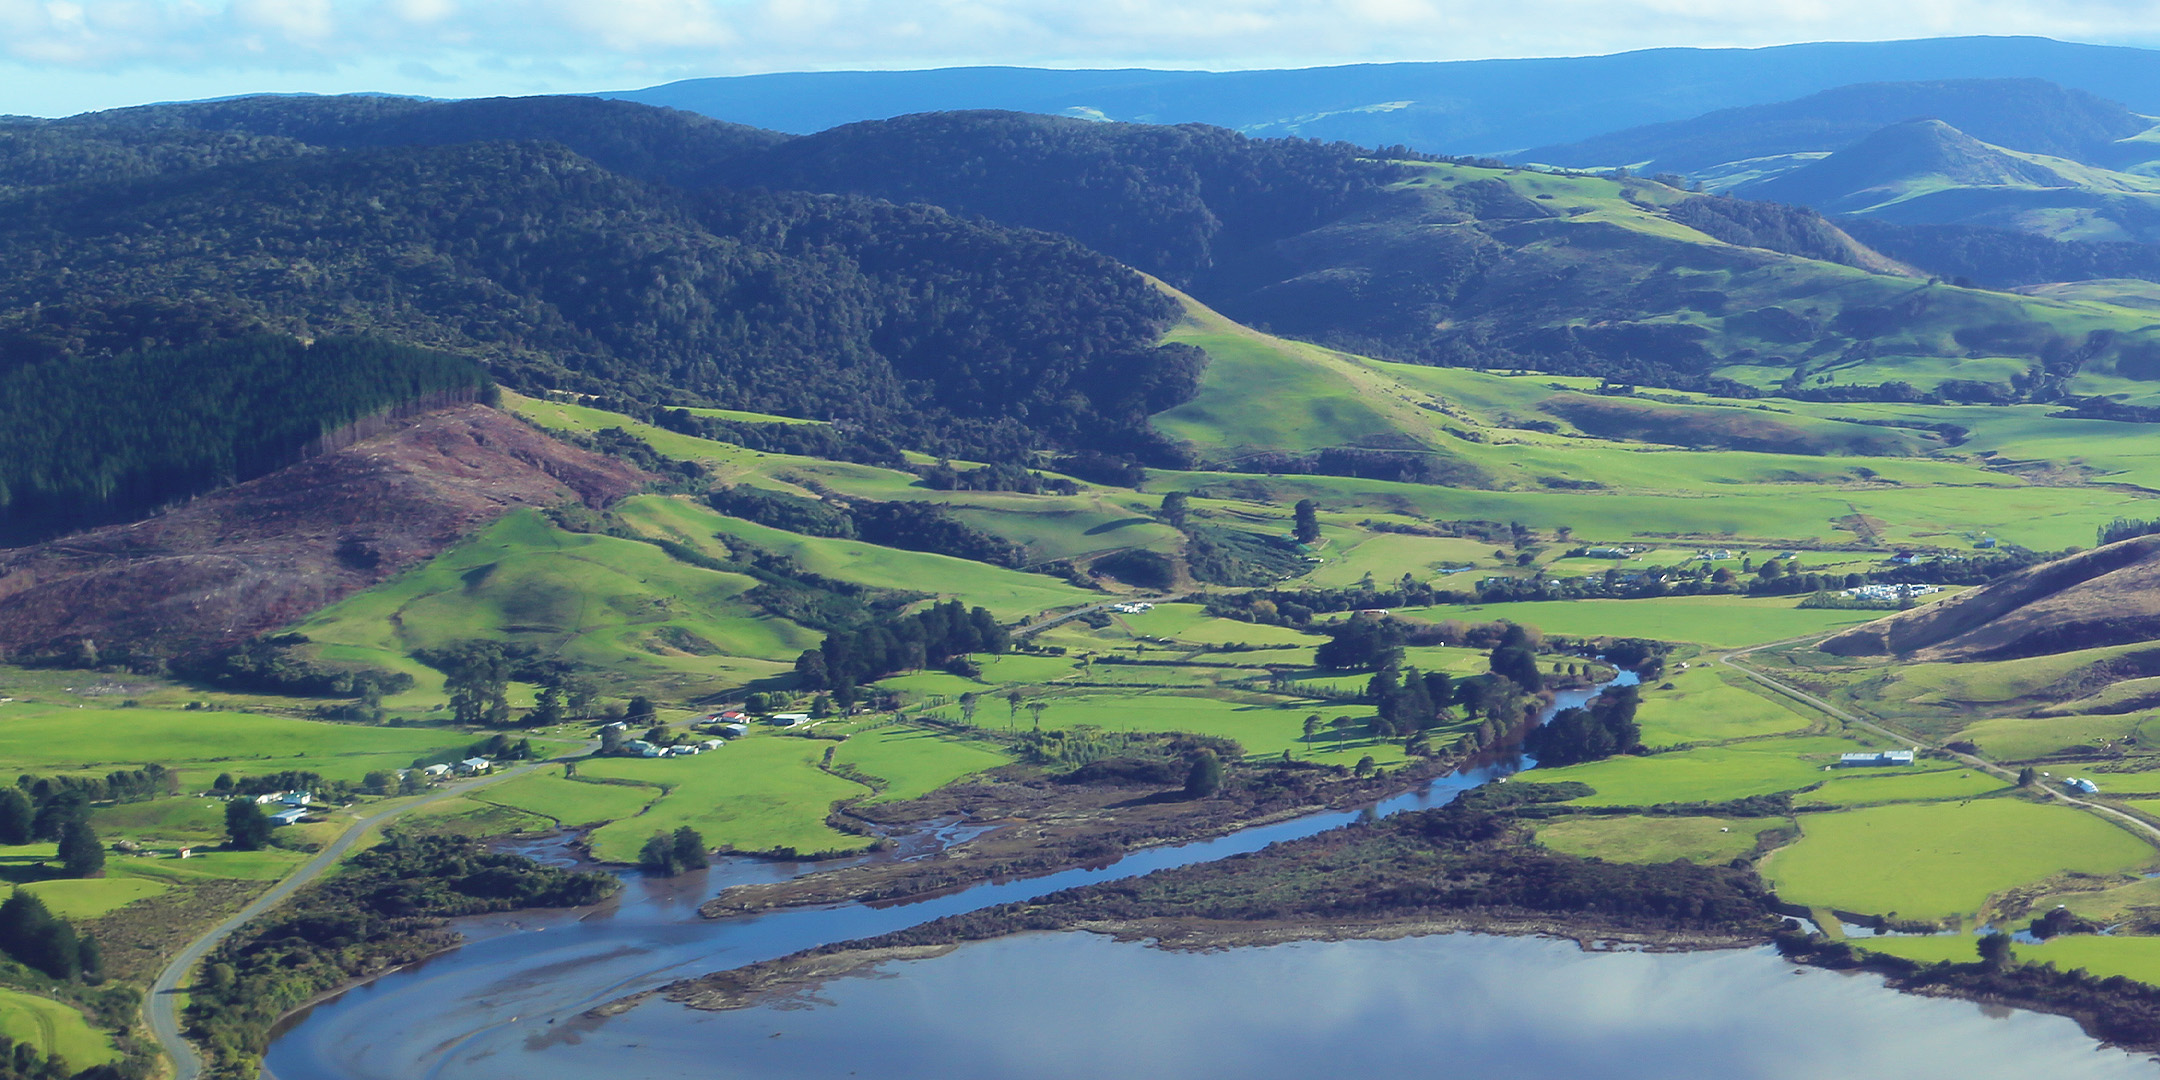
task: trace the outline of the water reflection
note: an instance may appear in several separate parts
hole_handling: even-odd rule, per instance
[[[638,1078],[821,1078],[858,1075],[900,1080],[1167,1078],[1295,1078],[1390,1075],[1506,1076],[1512,1080],[1667,1080],[1675,1076],[1812,1080],[1828,1076],[1963,1080],[2037,1075],[2092,1080],[2160,1075],[2150,1063],[2119,1052],[2099,1051],[2067,1020],[2018,1011],[1993,1020],[1972,1004],[1895,994],[1874,979],[1813,971],[1800,978],[1765,950],[1693,954],[1586,953],[1565,942],[1456,935],[1378,942],[1311,943],[1200,954],[1169,953],[1086,934],[1055,934],[979,943],[937,960],[890,964],[874,977],[836,980],[809,1000],[716,1015],[653,1004],[553,1043],[543,1057],[487,1049],[449,1061],[442,1075],[464,1078],[587,1077],[629,1067]]]

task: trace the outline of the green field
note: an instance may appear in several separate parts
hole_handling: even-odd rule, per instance
[[[165,891],[169,886],[158,881],[133,877],[109,876],[95,879],[57,879],[32,883],[19,887],[39,898],[53,913],[75,920],[94,918],[136,901]]]
[[[486,787],[469,796],[472,800],[503,806],[549,818],[563,826],[574,827],[635,817],[662,794],[658,787],[627,784],[604,784],[564,778],[561,768],[549,766],[532,773]]]
[[[2005,791],[2010,785],[1989,773],[1959,768],[1877,774],[1862,770],[1852,770],[1825,783],[1821,789],[1798,796],[1797,805],[1850,807],[1898,802],[1916,802],[1971,798]]]
[[[404,662],[416,650],[480,638],[518,643],[598,672],[603,678],[688,692],[717,683],[738,683],[781,673],[796,654],[818,642],[813,632],[736,600],[758,583],[750,577],[687,566],[652,545],[605,536],[564,532],[531,511],[519,511],[415,570],[328,608],[297,627],[315,641],[346,647],[348,657],[387,663]]]
[[[636,862],[638,849],[653,831],[671,831],[686,824],[698,830],[711,846],[749,851],[791,848],[799,852],[856,851],[868,846],[870,839],[835,831],[824,823],[831,805],[839,800],[867,795],[867,788],[818,769],[825,750],[842,744],[823,740],[773,735],[761,735],[732,742],[723,749],[687,758],[593,760],[580,768],[581,776],[630,780],[667,787],[669,791],[641,816],[604,826],[590,834],[594,855],[615,862]]]
[[[118,1061],[121,1055],[110,1036],[92,1027],[86,1017],[72,1006],[17,990],[0,988],[0,1034],[16,1042],[34,1046],[44,1055],[64,1058],[70,1068],[78,1070]]]
[[[1646,806],[1673,803],[1715,802],[1799,789],[1825,781],[1825,770],[1840,754],[1862,748],[1853,742],[1828,738],[1775,738],[1725,746],[1712,746],[1640,757],[1620,757],[1562,768],[1538,769],[1520,782],[1541,783],[1579,781],[1590,785],[1597,793],[1574,801],[1589,806]]]
[[[1748,689],[1752,685],[1736,672],[1698,663],[1685,671],[1669,672],[1659,685],[1644,694],[1638,716],[1645,745],[1656,747],[1721,741],[1805,730],[1817,719],[1786,704],[1782,697],[1774,698]]]
[[[1995,893],[2067,872],[2116,873],[2152,862],[2154,850],[2128,833],[2087,814],[2064,807],[2036,804],[2017,798],[1989,798],[1970,801],[1900,805],[1802,815],[1803,838],[1766,858],[1761,871],[1784,901],[1908,919],[1938,920],[1975,915]]]
[[[1701,864],[1721,864],[1751,852],[1761,831],[1781,823],[1759,818],[1726,818],[1706,816],[1580,816],[1560,819],[1537,827],[1536,838],[1541,844],[1561,853],[1618,862],[1652,864],[1684,859]]]
[[[368,771],[404,768],[417,758],[468,744],[470,739],[454,732],[330,723],[247,713],[146,708],[98,708],[20,701],[0,704],[0,768],[12,774],[97,773],[155,763],[181,771],[182,782],[203,791],[219,772],[256,775],[294,769],[313,770],[329,778],[359,781]],[[121,818],[140,813],[167,813],[119,808]],[[180,811],[183,820],[199,811]]]
[[[835,754],[835,764],[853,767],[884,782],[885,788],[871,801],[895,801],[921,797],[962,778],[1010,763],[1011,757],[991,744],[965,739],[930,728],[902,724],[880,727],[851,735]]]
[[[1113,731],[1146,732],[1184,732],[1235,739],[1253,758],[1278,758],[1287,750],[1295,756],[1327,763],[1353,764],[1360,756],[1371,755],[1382,766],[1399,763],[1405,758],[1400,739],[1376,740],[1365,728],[1374,715],[1372,707],[1334,702],[1304,702],[1254,694],[1219,693],[1207,695],[1160,691],[1125,693],[1068,692],[1050,695],[1041,722],[1046,730],[1091,726]],[[1303,732],[1304,718],[1316,712],[1326,721],[1348,714],[1354,722],[1339,742],[1329,727],[1308,741]],[[996,725],[1008,722],[1003,704],[987,701],[978,722]],[[1033,725],[1032,715],[1023,708],[1015,722],[1023,728]],[[1452,733],[1434,732],[1435,742],[1441,742]]]
[[[2153,715],[2066,716],[2042,718],[2001,718],[1982,721],[1963,729],[1960,736],[1976,744],[1991,759],[2014,762],[2042,757],[2063,750],[2105,750],[2129,736],[2149,745],[2149,740],[2160,736],[2160,726],[2153,725]]]

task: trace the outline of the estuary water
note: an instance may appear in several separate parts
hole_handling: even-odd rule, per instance
[[[1405,1071],[1597,1080],[1642,1077],[2011,1077],[2160,1077],[2160,1066],[2120,1052],[2099,1050],[2067,1019],[1899,995],[1871,977],[1798,970],[1764,949],[1685,954],[1586,952],[1567,942],[1461,934],[1174,954],[1085,934],[1030,935],[966,946],[942,958],[885,965],[871,976],[840,979],[799,999],[725,1013],[696,1012],[655,998],[604,1021],[582,1016],[591,1007],[675,980],[1079,885],[1224,858],[1382,814],[1437,805],[1533,763],[1526,760],[1449,776],[1367,810],[1316,814],[1192,844],[1139,851],[1106,866],[983,885],[916,903],[805,908],[710,922],[695,913],[704,900],[733,884],[781,879],[813,868],[730,859],[703,873],[662,880],[628,874],[623,894],[594,910],[464,919],[465,947],[352,990],[296,1018],[272,1044],[266,1065],[281,1080],[636,1080],[680,1077],[1295,1078]],[[1587,699],[1590,692],[1562,694],[1555,711]]]

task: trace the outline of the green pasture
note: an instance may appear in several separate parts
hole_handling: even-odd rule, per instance
[[[1395,614],[1437,621],[1451,619],[1468,622],[1506,620],[1537,627],[1549,634],[1579,637],[1602,636],[1652,638],[1665,641],[1698,643],[1715,648],[1734,648],[1829,632],[1882,617],[1880,612],[1798,608],[1794,597],[1694,596],[1623,600],[1544,601],[1487,605],[1469,605],[1397,610]]]
[[[2160,677],[2127,679],[2109,684],[2089,696],[2074,699],[2040,710],[2039,715],[2111,714],[2127,713],[2148,707],[2148,703],[2160,699]]]
[[[0,705],[0,768],[12,773],[98,773],[156,763],[181,771],[184,785],[206,790],[217,774],[258,775],[290,769],[311,769],[329,778],[359,781],[368,770],[404,768],[416,758],[469,743],[461,733],[415,728],[370,727],[247,713],[147,708],[98,708],[20,701]]]
[[[1469,565],[1496,570],[1513,566],[1512,554],[1505,562],[1492,558],[1493,546],[1475,539],[1422,536],[1392,533],[1369,533],[1353,528],[1335,528],[1327,531],[1339,538],[1321,553],[1325,561],[1306,577],[1315,585],[1333,588],[1356,586],[1368,573],[1378,585],[1385,587],[1408,573],[1420,582],[1434,580],[1445,567]]]
[[[307,860],[307,853],[278,848],[249,852],[198,848],[191,858],[111,855],[107,864],[109,874],[173,883],[221,879],[272,881],[281,879]]]
[[[1782,822],[1759,818],[1728,818],[1708,816],[1585,816],[1561,818],[1538,826],[1535,838],[1544,846],[1560,853],[1626,863],[1655,864],[1684,859],[1700,864],[1724,864],[1753,850],[1759,833]]]
[[[1635,757],[1621,757],[1561,768],[1539,768],[1518,781],[1534,783],[1580,781],[1595,789],[1595,794],[1575,801],[1592,806],[1647,806],[1674,803],[1719,802],[1804,788],[1827,780],[1826,769],[1840,753],[1857,751],[1861,746],[1839,738],[1785,738],[1760,739],[1726,746],[1714,746]]]
[[[790,847],[802,853],[861,850],[869,839],[832,830],[824,821],[835,801],[868,794],[866,787],[822,771],[818,766],[826,750],[842,744],[825,740],[775,735],[759,735],[729,743],[725,748],[692,757],[649,759],[597,759],[581,765],[581,776],[630,780],[669,789],[643,815],[604,826],[590,834],[593,854],[613,862],[636,862],[638,849],[653,831],[671,831],[685,824],[697,829],[711,845],[751,852]]]
[[[1371,707],[1337,702],[1301,701],[1263,695],[1220,692],[1206,696],[1173,691],[1117,692],[1073,692],[1048,694],[1040,723],[1045,730],[1091,726],[1111,731],[1150,732],[1183,732],[1234,739],[1253,758],[1273,758],[1289,750],[1294,757],[1347,765],[1368,754],[1380,765],[1394,765],[1406,759],[1399,739],[1376,740],[1366,728],[1375,714]],[[976,723],[996,727],[1009,722],[1002,699],[985,700]],[[1304,719],[1315,712],[1322,716],[1323,729],[1308,742],[1303,731]],[[1345,714],[1354,720],[1339,743],[1326,723]],[[1033,714],[1023,707],[1013,722],[1024,730],[1035,725]],[[956,708],[941,711],[958,719]],[[1446,741],[1436,732],[1435,742]]]
[[[1646,687],[1638,714],[1644,744],[1655,747],[1682,744],[1706,743],[1787,733],[1808,728],[1818,719],[1787,704],[1785,699],[1755,692],[1739,673],[1698,663],[1685,671],[1669,672],[1657,687]]]
[[[1916,802],[1974,798],[2004,791],[2010,786],[1999,778],[1981,771],[1957,768],[1939,769],[1880,771],[1868,769],[1843,770],[1819,789],[1799,795],[1794,802],[1802,807],[1825,806],[1848,807],[1904,802]]]
[[[56,914],[75,920],[96,918],[131,903],[166,891],[170,886],[163,882],[146,878],[110,876],[101,878],[77,879],[54,879],[29,883],[16,887],[35,896]]]
[[[1760,869],[1782,899],[1794,903],[1912,919],[1944,919],[1978,913],[1993,894],[2066,872],[2117,873],[2153,861],[2154,849],[2126,832],[2082,811],[2009,797],[1956,802],[1917,803],[1801,815],[1802,839],[1766,858]]]
[[[2125,737],[2136,736],[2140,744],[2149,745],[2148,738],[2160,737],[2160,730],[2150,726],[2155,718],[2152,714],[2133,715],[2065,716],[2041,718],[2001,718],[1981,721],[1961,730],[1960,737],[1974,743],[1991,759],[2013,762],[2040,758],[2062,750],[2098,750],[2120,743]]]
[[[1253,623],[1210,616],[1202,606],[1195,604],[1160,604],[1149,611],[1129,614],[1110,613],[1111,626],[1095,633],[1115,644],[1119,638],[1164,638],[1188,645],[1217,645],[1232,644],[1316,647],[1326,639],[1292,627]]]
[[[638,784],[599,783],[565,778],[561,768],[547,765],[540,770],[480,789],[467,796],[476,801],[495,804],[549,818],[567,828],[633,818],[663,794],[660,788]]]
[[[710,518],[713,530],[787,556],[811,572],[846,582],[883,588],[913,590],[960,598],[971,606],[983,606],[1006,620],[1055,608],[1100,602],[1103,595],[1075,588],[1058,579],[947,556],[891,549],[856,540],[810,537],[715,514]]]
[[[92,1027],[87,1017],[70,1005],[14,989],[0,988],[0,1034],[16,1042],[35,1046],[43,1055],[64,1058],[71,1069],[81,1070],[118,1061],[122,1055],[108,1034]]]
[[[184,793],[180,796],[97,807],[92,811],[91,822],[100,834],[124,836],[134,839],[192,844],[220,840],[224,837],[224,802]]]
[[[324,610],[296,627],[316,641],[397,656],[474,638],[517,642],[617,679],[693,693],[716,684],[741,683],[783,672],[794,655],[818,642],[814,632],[736,600],[758,582],[745,575],[716,572],[678,562],[653,545],[606,536],[563,532],[532,511],[518,511],[424,565]]]
[[[936,729],[898,723],[851,735],[834,756],[836,765],[847,765],[885,781],[887,786],[872,801],[897,801],[921,797],[967,776],[1010,763],[1012,759],[993,744],[962,738]]]

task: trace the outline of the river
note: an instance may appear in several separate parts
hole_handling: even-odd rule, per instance
[[[1459,934],[1394,941],[1313,943],[1181,955],[1081,934],[1031,935],[967,946],[943,958],[886,965],[883,978],[839,979],[810,1001],[707,1014],[655,999],[605,1021],[581,1016],[594,1006],[675,980],[1079,885],[1218,859],[1341,826],[1360,817],[1434,806],[1534,762],[1457,773],[1363,811],[1324,812],[1197,843],[1138,851],[1107,866],[982,885],[913,904],[804,908],[710,922],[696,915],[699,904],[732,884],[781,879],[813,868],[734,859],[674,880],[627,875],[624,893],[596,910],[464,919],[465,947],[354,989],[296,1019],[274,1040],[266,1063],[279,1080],[618,1080],[670,1077],[1299,1077],[1429,1066],[1442,1045],[1452,1066],[1584,1080],[1674,1075],[1675,1060],[1711,1063],[1718,1077],[1894,1076],[2005,1077],[2044,1068],[2054,1077],[2160,1077],[2151,1063],[2094,1045],[2068,1020],[1900,995],[1870,977],[1799,971],[1766,949],[1689,954],[1583,951],[1568,943]],[[1561,694],[1553,710],[1583,702],[1585,691]]]

